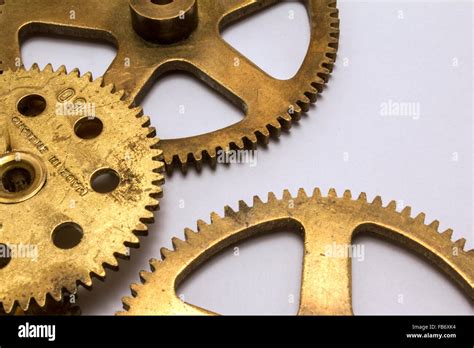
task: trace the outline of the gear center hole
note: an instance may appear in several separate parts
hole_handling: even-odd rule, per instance
[[[31,186],[34,180],[35,176],[33,169],[29,167],[25,162],[21,164],[15,164],[6,170],[2,176],[2,184],[5,191],[11,193],[19,193],[28,190]]]

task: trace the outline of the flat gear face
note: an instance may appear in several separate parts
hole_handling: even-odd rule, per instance
[[[43,32],[106,40],[117,46],[117,56],[104,75],[106,83],[114,83],[118,89],[124,89],[132,99],[139,103],[158,77],[166,72],[179,70],[190,72],[245,110],[245,117],[238,123],[216,131],[191,137],[169,140],[162,140],[161,144],[167,169],[171,170],[176,164],[185,170],[190,162],[200,168],[204,160],[216,165],[219,150],[254,148],[258,142],[267,143],[271,135],[278,136],[283,128],[289,128],[321,93],[335,62],[339,35],[339,24],[336,0],[305,0],[310,22],[311,36],[307,54],[301,67],[295,76],[288,80],[278,80],[268,75],[247,58],[224,41],[219,33],[223,28],[257,11],[262,10],[281,1],[275,0],[175,0],[163,4],[142,0],[49,0],[47,7],[42,0],[6,0],[0,11],[0,26],[2,30],[2,39],[0,43],[0,60],[4,66],[14,70],[20,56],[20,41],[28,35]]]
[[[414,251],[432,262],[454,280],[470,297],[474,300],[474,250],[463,251],[465,240],[451,241],[452,229],[439,234],[437,230],[439,224],[436,220],[429,225],[425,225],[423,213],[414,218],[410,216],[410,207],[405,208],[401,213],[396,211],[396,204],[393,200],[387,207],[383,207],[381,198],[377,197],[372,203],[368,203],[364,193],[356,200],[352,200],[350,192],[346,191],[342,197],[338,197],[334,190],[330,190],[329,195],[325,198],[317,188],[312,197],[308,197],[302,189],[294,199],[287,190],[280,201],[272,193],[265,204],[258,197],[254,197],[254,205],[250,208],[241,200],[238,213],[226,206],[225,217],[221,218],[216,213],[211,214],[211,225],[199,220],[197,233],[189,229],[185,231],[186,241],[173,238],[174,251],[162,249],[163,261],[151,260],[152,273],[144,272],[140,274],[143,284],[131,286],[133,297],[126,297],[123,301],[126,311],[117,313],[121,315],[192,315],[215,314],[185,303],[176,294],[176,288],[189,273],[218,252],[241,240],[272,231],[277,228],[295,228],[304,235],[304,256],[299,315],[352,315],[351,284],[351,260],[346,256],[328,255],[327,246],[337,245],[344,246],[350,245],[355,235],[361,232],[369,232]]]
[[[59,302],[63,289],[74,295],[78,283],[91,287],[91,275],[105,277],[104,266],[117,267],[116,256],[127,257],[127,246],[139,246],[137,235],[147,233],[146,223],[153,222],[153,210],[157,209],[163,178],[160,172],[164,165],[158,161],[162,152],[156,148],[158,141],[154,136],[154,129],[149,127],[149,119],[143,116],[140,109],[131,107],[123,101],[123,93],[114,93],[111,85],[104,87],[102,78],[92,82],[89,73],[80,78],[77,69],[68,75],[63,67],[54,72],[49,64],[43,72],[35,65],[30,71],[20,70],[16,72],[7,71],[0,75],[0,249],[4,254],[8,248],[10,257],[0,259],[0,300],[6,312],[10,312],[17,303],[22,310],[27,310],[32,298],[40,307],[45,305],[47,293]]]

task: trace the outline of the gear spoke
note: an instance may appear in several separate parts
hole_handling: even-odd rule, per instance
[[[221,20],[221,28],[239,19],[256,11],[263,9],[272,5],[278,2],[280,0],[231,0],[221,1],[217,2],[213,0],[207,0],[207,2],[201,2],[199,6],[212,6],[215,11],[208,11],[213,14],[213,19],[215,23]]]
[[[303,269],[299,315],[352,315],[351,294],[351,259],[345,255],[326,255],[328,248],[350,246],[352,234],[344,228],[336,221],[320,221],[316,224],[313,217],[308,217],[313,220],[308,223],[304,223],[305,231],[305,255],[303,263]]]
[[[206,37],[203,43],[207,48],[206,50],[193,53],[189,60],[191,64],[199,70],[199,75],[218,91],[224,95],[231,98],[235,102],[236,96],[240,102],[243,103],[248,112],[256,111],[261,107],[259,102],[264,98],[269,104],[273,103],[276,98],[278,93],[275,85],[278,81],[266,73],[246,57],[240,53],[218,36],[211,37],[213,38]]]

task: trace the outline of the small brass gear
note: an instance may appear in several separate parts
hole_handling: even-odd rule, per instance
[[[105,81],[125,90],[130,98],[139,103],[158,77],[169,71],[184,71],[192,73],[245,111],[245,116],[240,122],[225,128],[191,137],[176,139],[165,139],[161,141],[166,167],[170,172],[177,165],[185,172],[190,163],[200,169],[204,161],[216,166],[219,151],[257,147],[257,143],[268,143],[271,135],[279,136],[282,130],[290,128],[292,123],[300,119],[302,112],[308,111],[310,103],[314,103],[328,80],[336,58],[339,36],[339,21],[336,0],[304,0],[310,21],[311,36],[308,51],[301,67],[295,76],[287,80],[276,79],[267,74],[241,53],[225,42],[220,33],[223,28],[282,1],[280,0],[176,0],[164,2],[145,0],[48,0],[48,7],[40,0],[6,0],[0,13],[0,25],[2,29],[2,39],[0,43],[0,65],[13,69],[18,62],[21,40],[28,35],[43,32],[107,40],[118,47],[117,57],[104,75]],[[67,15],[71,11],[73,18]]]
[[[148,118],[142,115],[141,109],[132,107],[125,101],[123,92],[115,92],[113,85],[104,85],[102,78],[93,81],[90,72],[81,77],[77,69],[68,74],[63,66],[57,72],[49,65],[42,71],[34,64],[31,70],[6,71],[0,75],[0,249],[0,301],[6,313],[16,310],[27,311],[33,300],[40,307],[44,307],[48,295],[60,302],[64,290],[75,295],[78,283],[90,288],[92,284],[91,276],[105,277],[105,267],[118,268],[117,257],[128,257],[128,247],[139,247],[138,235],[147,234],[147,224],[152,222],[162,193],[163,177],[161,173],[165,165],[160,161],[162,152],[157,148],[158,140]]]
[[[186,241],[173,238],[174,251],[162,249],[163,261],[151,260],[151,272],[140,273],[143,284],[131,286],[133,297],[123,298],[125,311],[118,315],[192,315],[215,314],[183,302],[176,296],[176,289],[180,283],[192,270],[223,249],[241,240],[268,232],[276,228],[295,228],[304,235],[304,258],[299,315],[352,315],[351,284],[351,259],[346,256],[331,257],[326,246],[337,245],[350,245],[354,236],[360,232],[368,232],[397,243],[419,254],[432,262],[454,280],[470,297],[474,300],[474,250],[463,251],[465,240],[451,241],[452,229],[439,234],[437,220],[426,226],[423,212],[412,219],[410,207],[404,208],[401,213],[396,211],[396,204],[393,200],[385,208],[379,196],[369,203],[364,192],[355,201],[348,190],[339,198],[333,188],[325,198],[317,188],[311,198],[301,189],[296,199],[286,190],[281,201],[271,193],[266,204],[255,196],[253,208],[241,200],[238,213],[226,206],[224,218],[211,213],[211,225],[199,220],[197,233],[189,229],[185,230]]]

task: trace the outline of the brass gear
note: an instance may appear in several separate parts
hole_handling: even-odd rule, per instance
[[[142,115],[141,109],[130,107],[130,103],[123,101],[123,92],[115,92],[112,85],[105,86],[102,79],[93,80],[89,72],[80,78],[78,69],[67,74],[64,66],[55,72],[49,64],[42,72],[35,64],[31,70],[7,71],[0,75],[0,242],[3,253],[0,262],[0,300],[5,312],[9,313],[18,305],[20,310],[27,311],[32,300],[43,308],[48,295],[60,302],[64,288],[70,295],[76,292],[78,283],[88,287],[92,285],[91,276],[105,277],[105,267],[115,268],[119,265],[116,257],[128,257],[128,247],[139,247],[138,235],[147,233],[147,224],[153,222],[153,211],[157,209],[163,181],[161,155],[154,129],[149,127],[149,118]],[[6,249],[17,253],[4,258]],[[87,115],[82,113],[89,106]],[[18,253],[22,247],[23,257]]]
[[[161,145],[166,166],[169,171],[177,164],[184,172],[191,161],[199,170],[204,160],[216,165],[219,150],[254,148],[258,142],[268,143],[270,135],[278,136],[282,129],[290,128],[292,121],[297,121],[321,93],[335,62],[339,35],[339,22],[336,0],[305,0],[306,6],[310,17],[311,39],[306,57],[296,76],[288,80],[278,80],[265,73],[247,58],[224,41],[220,34],[221,29],[257,11],[262,10],[280,1],[278,0],[175,0],[164,5],[144,0],[48,0],[48,7],[41,0],[6,0],[0,13],[0,25],[2,29],[2,39],[0,43],[0,62],[14,70],[20,56],[20,40],[33,33],[43,32],[106,40],[117,46],[118,54],[104,76],[105,82],[114,84],[127,92],[129,97],[139,103],[157,78],[166,72],[180,70],[192,73],[246,111],[246,117],[234,125],[209,133],[181,139],[162,140]]]
[[[452,229],[439,234],[437,220],[426,226],[423,212],[413,219],[410,215],[411,210],[408,206],[400,213],[396,211],[396,204],[393,200],[385,208],[380,197],[368,204],[365,193],[361,194],[357,200],[353,200],[349,191],[339,198],[333,189],[325,198],[317,188],[312,197],[308,197],[302,189],[294,199],[289,192],[285,191],[280,201],[270,192],[267,204],[255,196],[253,207],[248,207],[244,201],[239,202],[239,211],[235,212],[227,206],[225,210],[225,217],[221,218],[215,213],[211,214],[211,225],[198,220],[198,233],[189,229],[185,230],[186,241],[173,238],[174,251],[162,249],[163,261],[151,260],[151,272],[140,273],[143,284],[131,286],[133,297],[123,298],[125,311],[118,315],[190,315],[215,314],[181,301],[175,292],[181,281],[194,269],[223,249],[241,240],[268,232],[276,228],[295,228],[303,234],[305,246],[299,315],[352,315],[350,257],[330,257],[325,246],[338,245],[350,245],[354,235],[363,231],[370,232],[408,248],[431,261],[455,281],[474,300],[474,250],[463,251],[465,240],[451,241]]]

